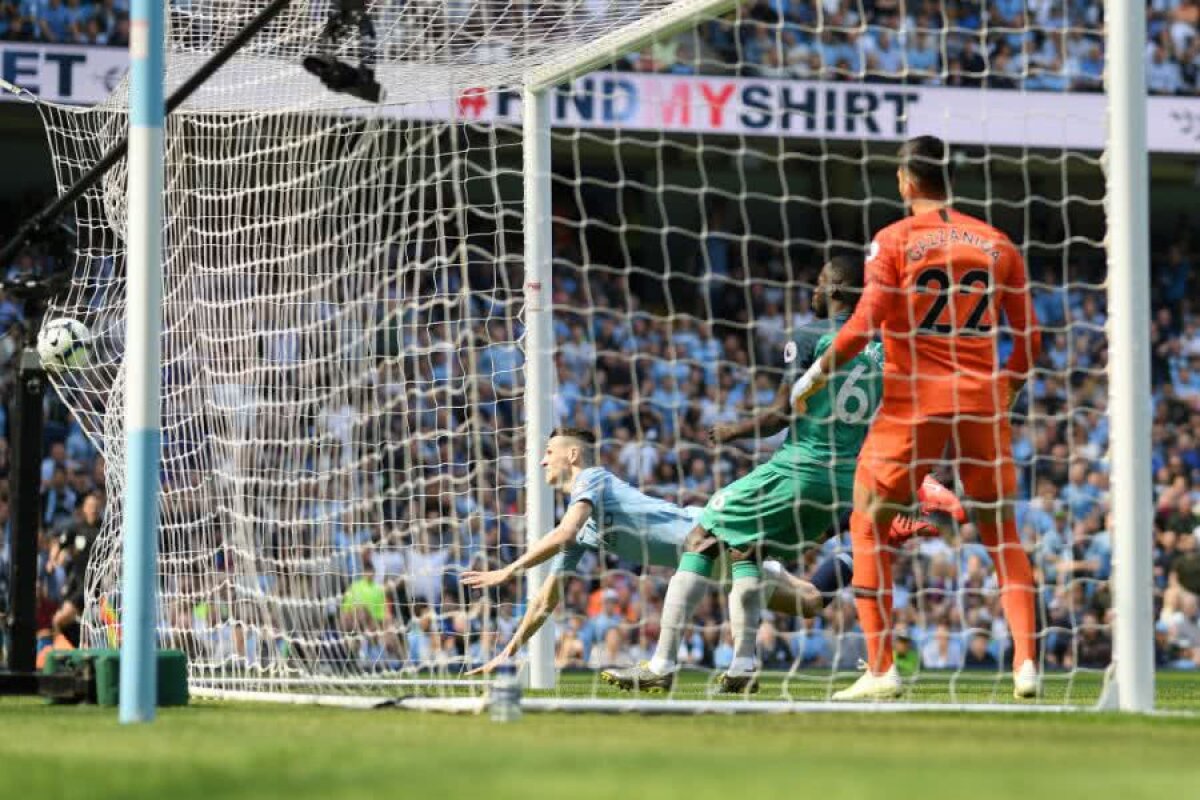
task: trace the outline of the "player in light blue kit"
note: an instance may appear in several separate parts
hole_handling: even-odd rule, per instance
[[[700,519],[702,508],[684,508],[644,494],[602,467],[593,466],[594,434],[584,429],[560,428],[551,433],[542,464],[547,483],[569,494],[569,504],[561,522],[513,563],[493,571],[463,573],[463,584],[480,589],[496,586],[519,575],[525,569],[559,556],[536,597],[529,603],[524,616],[510,643],[494,659],[471,673],[487,673],[511,657],[544,624],[560,600],[560,578],[564,573],[575,571],[584,552],[602,550],[616,554],[624,560],[647,566],[675,567],[679,562],[685,541]],[[822,609],[822,595],[810,584],[786,573],[777,561],[762,564],[769,583],[768,607],[783,613],[813,615]]]

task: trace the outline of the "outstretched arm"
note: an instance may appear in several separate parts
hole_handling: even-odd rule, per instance
[[[560,599],[559,576],[552,574],[547,576],[538,594],[528,605],[521,621],[511,640],[502,651],[487,663],[467,673],[467,675],[488,674],[501,664],[513,657],[530,637],[541,628],[557,606]]]
[[[754,435],[765,437],[772,436],[787,427],[791,417],[789,397],[791,386],[783,385],[780,389],[771,405],[745,420],[735,423],[718,423],[708,430],[708,437],[711,444],[720,444]]]
[[[553,531],[539,540],[523,555],[508,565],[497,570],[485,571],[467,571],[462,574],[462,584],[482,589],[501,584],[518,575],[526,569],[547,561],[573,541],[592,513],[591,502],[580,501],[571,504],[563,518]]]
[[[889,298],[888,290],[881,283],[869,280],[853,314],[838,333],[833,342],[796,383],[792,386],[790,400],[794,413],[802,413],[808,398],[823,387],[838,367],[848,363],[860,353],[873,338],[886,314]]]
[[[792,387],[791,402],[794,412],[802,413],[809,397],[824,386],[835,370],[853,360],[879,332],[900,287],[899,272],[900,257],[893,242],[880,234],[873,242],[865,267],[865,281],[862,294],[851,316],[836,335],[832,344]]]

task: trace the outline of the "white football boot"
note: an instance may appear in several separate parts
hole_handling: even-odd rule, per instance
[[[1019,699],[1031,699],[1039,696],[1041,689],[1040,675],[1033,660],[1027,660],[1013,673],[1014,687],[1014,698]]]
[[[894,663],[885,673],[876,675],[860,662],[864,669],[863,673],[854,684],[847,688],[834,693],[831,698],[836,701],[849,700],[888,700],[898,698],[902,693],[902,681]]]

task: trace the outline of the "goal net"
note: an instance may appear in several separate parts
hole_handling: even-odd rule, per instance
[[[650,24],[671,3],[612,0],[551,3],[430,1],[368,4],[377,32],[377,71],[387,97],[378,107],[327,91],[298,65],[325,25],[327,3],[296,3],[166,122],[159,644],[188,651],[193,686],[219,690],[385,692],[420,681],[470,696],[486,686],[461,678],[504,646],[529,602],[521,581],[481,594],[461,585],[461,572],[509,563],[527,548],[526,497],[543,479],[525,463],[526,318],[520,85],[532,69],[567,60],[612,32]],[[779,435],[712,447],[704,434],[712,424],[740,420],[774,399],[794,330],[813,321],[812,294],[820,266],[837,252],[862,257],[874,233],[904,213],[895,188],[896,147],[911,134],[939,134],[954,145],[955,206],[1006,231],[1027,260],[1047,346],[1013,423],[1021,496],[1016,516],[1038,580],[1038,657],[1054,702],[1093,703],[1111,646],[1106,466],[1103,117],[1099,20],[1052,10],[1009,16],[968,3],[813,3],[752,1],[610,59],[552,94],[552,207],[553,423],[594,430],[603,467],[650,495],[694,507],[771,455]],[[90,568],[84,639],[94,646],[119,641],[123,458],[126,172],[120,167],[77,204],[78,253],[70,295],[51,313],[83,319],[95,335],[90,366],[57,376],[57,387],[105,457],[108,508]],[[992,560],[973,525],[939,518],[940,535],[906,542],[896,554],[896,634],[909,700],[987,702],[1010,697],[1009,641]],[[552,620],[559,697],[617,698],[596,672],[647,658],[657,636],[669,568],[642,566],[601,548],[562,577],[562,604]],[[852,679],[865,647],[848,588],[812,620],[766,613],[758,637],[767,699],[821,700]],[[43,105],[60,188],[82,174],[127,130],[125,88],[92,110]],[[247,21],[256,3],[192,3],[171,6],[168,92]],[[671,696],[707,700],[731,651],[723,580],[715,580],[684,635],[684,674]],[[801,577],[849,546],[837,528],[827,540],[798,543],[784,560]]]

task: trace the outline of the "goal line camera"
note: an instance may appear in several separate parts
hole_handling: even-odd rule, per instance
[[[305,57],[302,62],[304,69],[319,78],[327,88],[372,102],[379,102],[383,96],[382,88],[375,78],[374,70],[376,33],[370,17],[365,8],[365,0],[339,0],[317,42],[318,52]],[[343,61],[333,52],[340,42],[352,36],[356,31],[358,35],[358,52],[359,62],[357,67]]]

